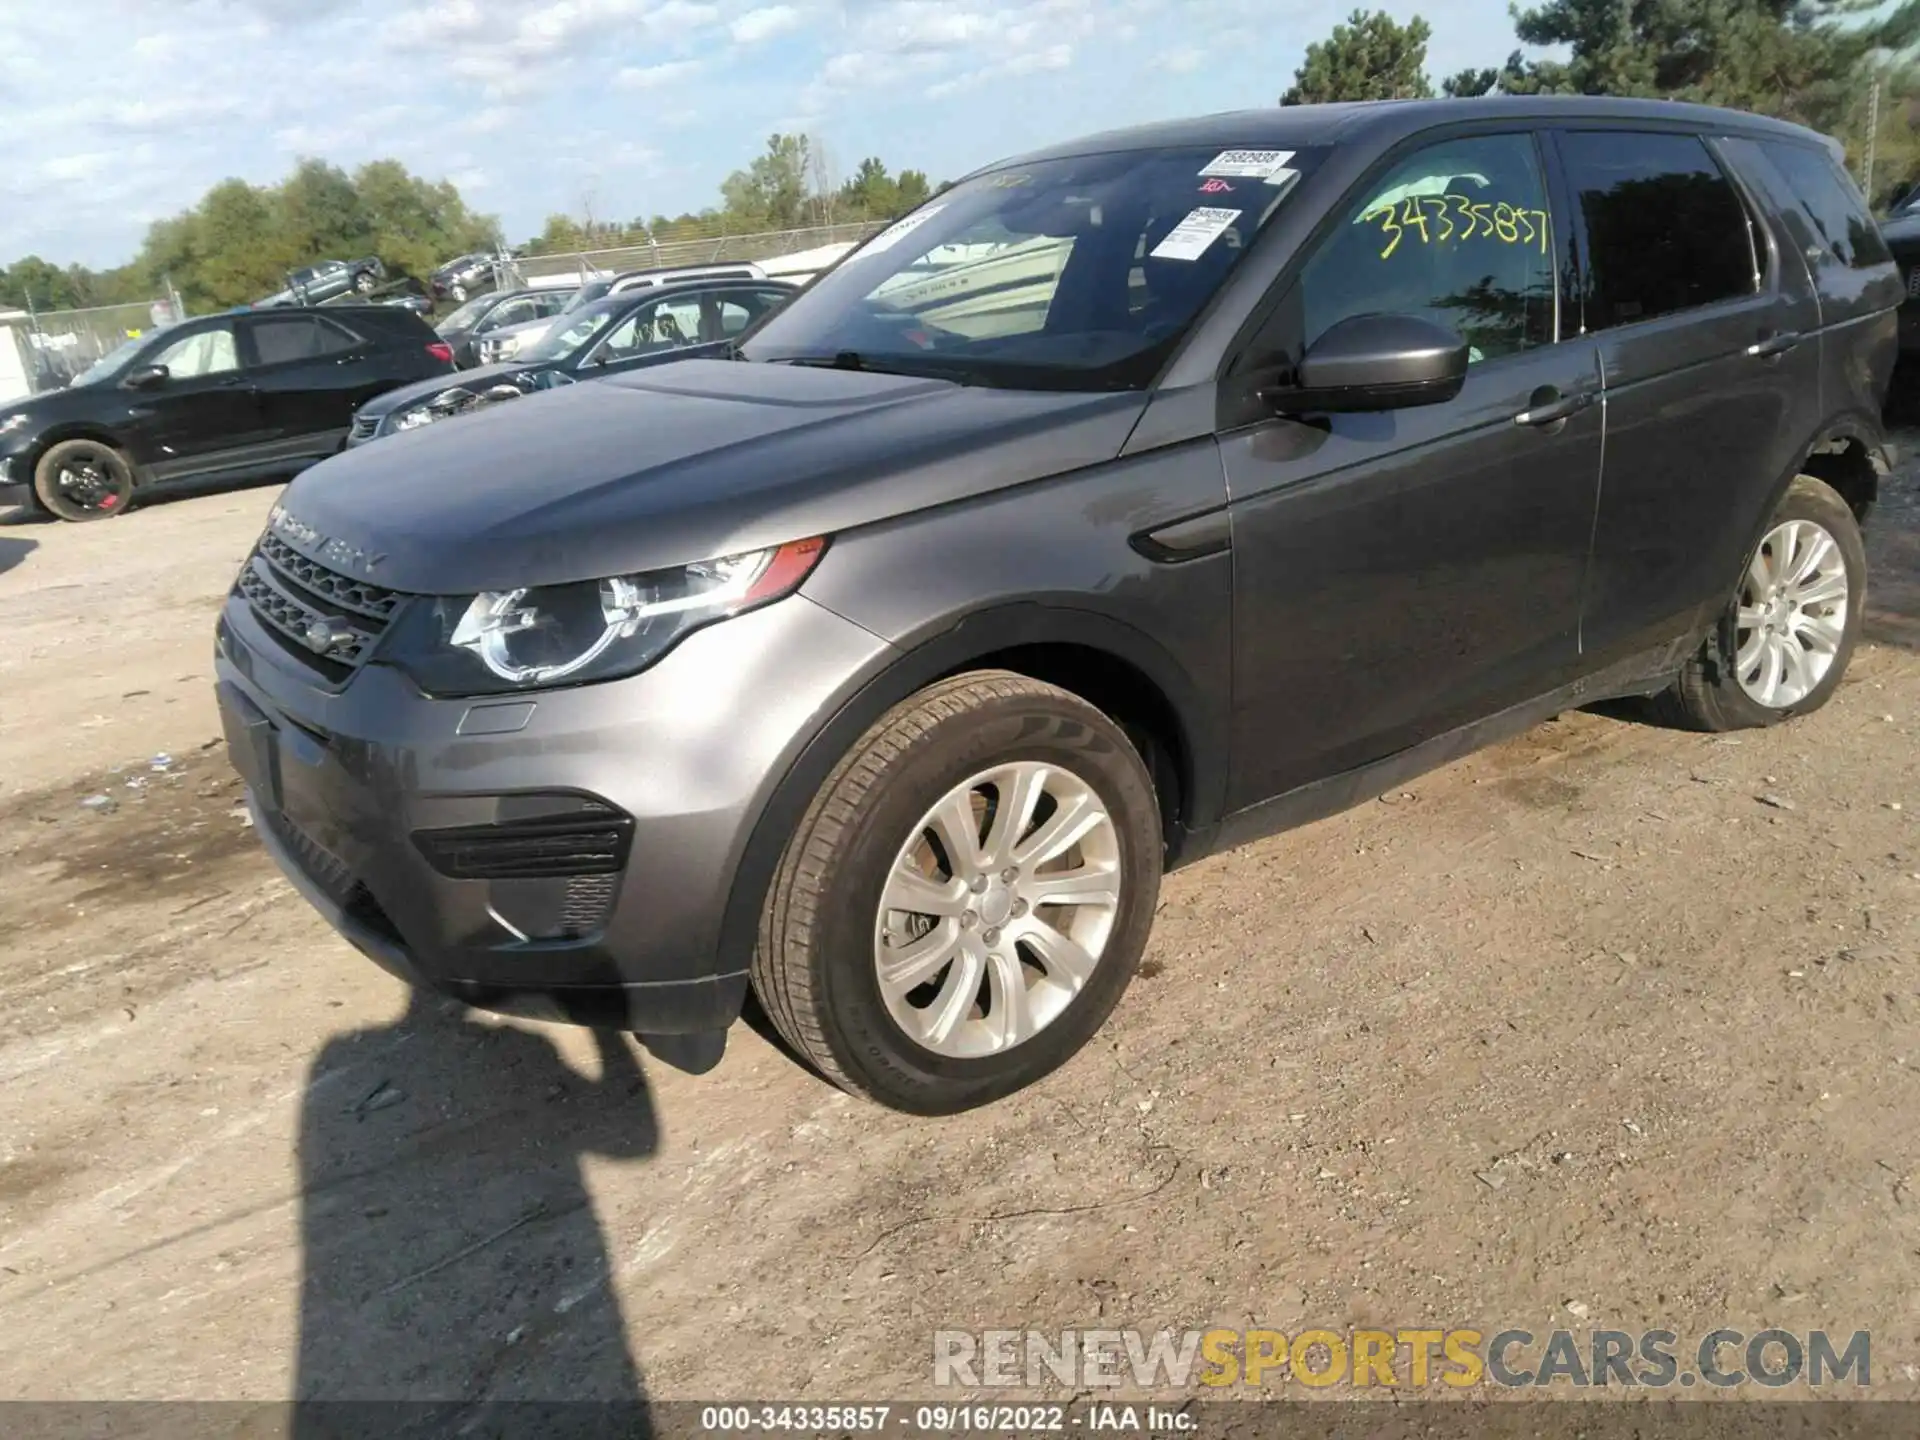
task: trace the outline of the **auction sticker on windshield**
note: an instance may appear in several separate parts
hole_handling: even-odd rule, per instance
[[[1196,261],[1243,213],[1237,209],[1201,207],[1193,210],[1150,252],[1153,259]]]
[[[1290,174],[1288,168],[1296,152],[1267,150],[1230,150],[1220,153],[1198,173],[1203,177],[1257,178],[1276,185],[1284,183]]]
[[[944,204],[936,204],[927,207],[898,221],[868,242],[862,251],[862,255],[877,254],[887,249],[931,219],[945,208]]]

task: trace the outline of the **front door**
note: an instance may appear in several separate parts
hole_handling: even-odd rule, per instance
[[[1409,313],[1442,323],[1469,341],[1471,363],[1464,391],[1449,403],[1376,414],[1257,419],[1220,437],[1232,502],[1235,608],[1233,809],[1375,761],[1555,688],[1578,671],[1580,602],[1601,464],[1599,377],[1592,343],[1558,341],[1557,256],[1562,253],[1536,137],[1525,132],[1477,135],[1428,145],[1378,171],[1322,237],[1249,354],[1294,356],[1339,321],[1364,313]]]
[[[172,339],[139,365],[165,367],[167,376],[156,384],[128,391],[129,437],[135,456],[158,480],[177,478],[230,464],[263,441],[265,428],[257,395],[239,359],[233,322],[221,320]]]

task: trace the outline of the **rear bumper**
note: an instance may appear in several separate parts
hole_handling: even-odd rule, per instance
[[[230,756],[246,784],[260,839],[295,886],[352,945],[394,975],[486,1008],[665,1035],[723,1029],[737,1014],[747,988],[747,955],[720,955],[719,935],[740,857],[776,783],[840,696],[888,652],[885,643],[799,596],[695,634],[652,669],[628,680],[524,696],[471,701],[427,699],[400,672],[373,660],[334,691],[257,622],[245,601],[230,597],[219,626],[218,695]],[[501,864],[501,848],[565,827],[627,829],[623,852],[591,872],[577,861]],[[447,831],[468,847],[451,861]]]

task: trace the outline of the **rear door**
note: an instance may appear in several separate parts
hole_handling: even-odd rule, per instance
[[[242,355],[259,396],[267,430],[293,454],[328,453],[345,436],[355,409],[377,389],[371,371],[372,343],[345,323],[308,314],[252,317],[241,321]]]
[[[1555,137],[1584,257],[1583,325],[1598,345],[1606,410],[1605,462],[1582,625],[1583,642],[1594,662],[1603,664],[1678,640],[1709,622],[1728,601],[1757,522],[1778,481],[1800,462],[1820,415],[1818,308],[1804,262],[1782,253],[1765,208],[1737,184],[1707,138],[1686,131],[1598,127],[1561,130]]]

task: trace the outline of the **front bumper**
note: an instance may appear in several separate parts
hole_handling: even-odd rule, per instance
[[[268,851],[300,891],[355,948],[398,976],[485,1008],[663,1035],[724,1029],[737,1015],[747,989],[747,956],[719,954],[719,933],[740,856],[769,796],[806,740],[888,651],[886,643],[800,596],[695,633],[649,671],[626,680],[517,697],[441,701],[422,696],[402,673],[373,659],[336,690],[288,652],[239,597],[230,597],[219,624],[218,693],[229,749]],[[630,824],[622,863],[589,875],[520,868],[511,874],[471,855],[583,817],[604,825]],[[442,831],[482,842],[451,865]]]

